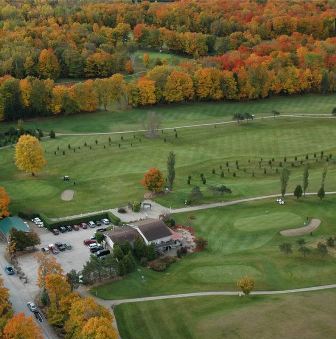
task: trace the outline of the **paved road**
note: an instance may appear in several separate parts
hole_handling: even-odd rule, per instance
[[[42,323],[38,322],[33,315],[29,310],[27,306],[27,302],[33,301],[36,294],[38,290],[37,286],[30,284],[24,284],[16,275],[8,276],[4,271],[4,267],[8,264],[4,256],[5,250],[5,246],[2,242],[0,245],[0,269],[2,277],[4,281],[4,285],[8,290],[9,288],[10,298],[15,313],[23,312],[27,316],[33,316],[36,322],[41,329],[45,339],[57,339],[57,336],[52,328],[45,319]]]
[[[254,118],[254,120],[275,119],[284,118],[299,118],[322,119],[332,119],[336,120],[334,116],[326,114],[307,114],[301,113],[303,114],[283,114],[275,118],[272,116],[266,116]],[[56,133],[57,136],[84,136],[107,135],[116,135],[134,133],[138,133],[147,132],[147,129],[140,129],[136,130],[130,130],[110,132],[98,132],[76,133]],[[222,125],[233,124],[237,124],[237,122],[233,120],[229,120],[225,121],[222,121],[211,123],[195,124],[179,126],[171,127],[167,127],[161,128],[158,130],[170,130],[191,128]]]
[[[210,291],[208,292],[199,292],[180,294],[165,295],[159,296],[147,297],[128,299],[117,300],[113,300],[109,301],[105,300],[104,303],[105,307],[109,303],[110,306],[114,306],[126,303],[131,303],[148,301],[159,300],[182,298],[196,297],[205,296],[238,296],[243,294],[237,291]],[[336,284],[331,284],[333,285],[328,285],[316,286],[304,288],[284,290],[268,291],[257,291],[251,292],[251,295],[272,295],[287,294],[308,292],[332,289],[336,288]]]
[[[50,220],[56,222],[74,219],[81,217],[84,217],[100,213],[104,213],[111,212],[119,217],[122,221],[127,222],[136,221],[145,218],[146,214],[148,214],[148,217],[155,218],[162,214],[166,212],[173,213],[171,214],[183,213],[201,210],[227,206],[239,204],[246,202],[248,202],[276,198],[280,197],[280,194],[274,194],[268,195],[246,198],[235,200],[218,202],[186,207],[174,209],[170,209],[150,200],[146,201],[152,203],[152,207],[150,211],[144,211],[141,213],[135,213],[121,214],[117,212],[117,209],[112,209],[90,212],[82,214],[65,217],[57,218],[50,218]],[[318,194],[315,192],[306,193],[306,196],[315,196]],[[336,194],[336,192],[326,192],[326,195],[331,195]],[[293,196],[293,193],[287,193],[286,196]]]

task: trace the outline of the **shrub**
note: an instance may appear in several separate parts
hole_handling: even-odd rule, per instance
[[[132,211],[135,212],[140,212],[141,208],[141,202],[134,201],[132,204]]]
[[[127,211],[124,207],[119,207],[118,209],[118,213],[124,214],[128,212]]]
[[[56,135],[54,131],[52,129],[49,134],[49,136],[51,139],[55,139],[56,137]]]
[[[333,237],[329,237],[327,240],[327,246],[332,247],[336,246],[335,245],[335,239]]]
[[[197,250],[202,251],[207,247],[208,243],[208,242],[205,238],[201,237],[199,237],[195,239],[196,246]]]

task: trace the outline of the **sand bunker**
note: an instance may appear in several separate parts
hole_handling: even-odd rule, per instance
[[[317,219],[312,219],[307,226],[302,227],[293,229],[284,230],[280,232],[281,235],[289,237],[296,236],[302,236],[310,233],[317,229],[320,225],[321,224],[321,220]]]
[[[66,190],[64,191],[63,191],[61,195],[61,199],[64,201],[71,201],[73,199],[75,191],[73,190]]]

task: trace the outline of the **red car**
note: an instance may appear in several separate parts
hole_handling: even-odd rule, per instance
[[[84,245],[89,246],[87,245],[93,244],[98,242],[95,240],[89,239],[87,239],[83,241]]]
[[[79,226],[84,229],[87,229],[88,227],[86,223],[81,223]]]

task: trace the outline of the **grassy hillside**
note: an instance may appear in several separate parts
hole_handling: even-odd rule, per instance
[[[336,311],[336,303],[330,302],[336,298],[336,291],[325,291],[306,294],[244,298],[232,297],[205,297],[159,301],[154,301],[116,306],[115,313],[117,318],[119,330],[123,339],[168,339],[172,338],[181,339],[201,339],[207,337],[212,339],[229,338],[273,338],[277,339],[302,337],[306,339],[329,338],[334,338],[336,334],[333,315]]]

